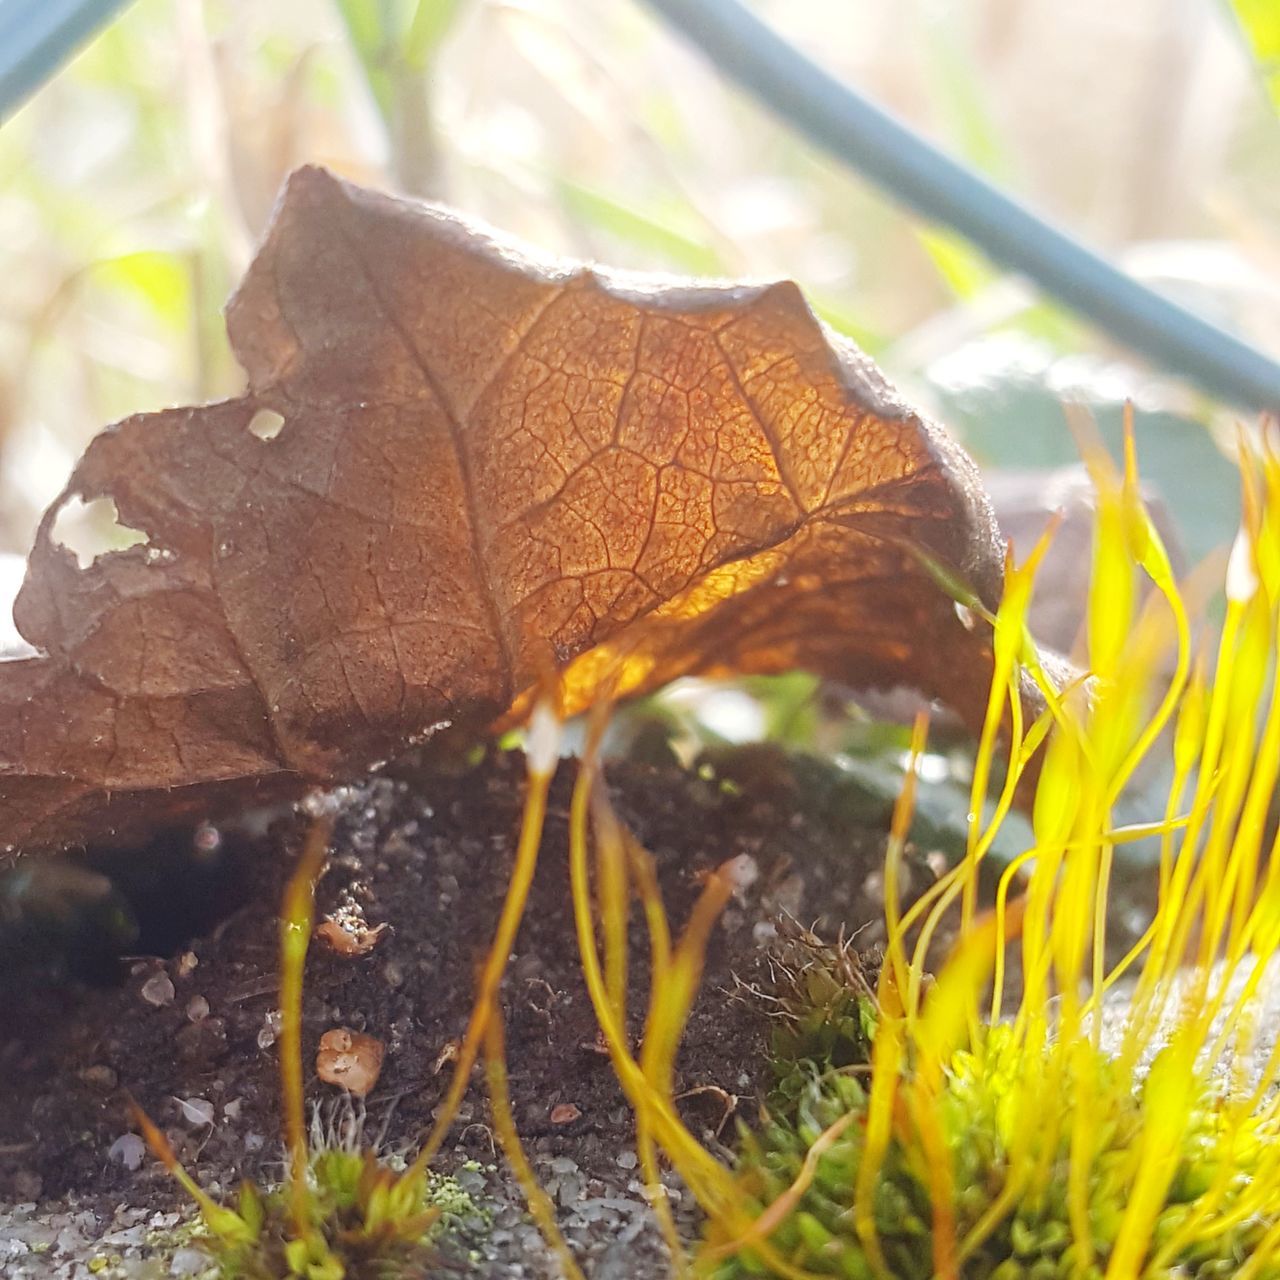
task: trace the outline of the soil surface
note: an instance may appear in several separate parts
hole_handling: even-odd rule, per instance
[[[176,1245],[171,1227],[191,1216],[185,1196],[131,1135],[126,1089],[163,1127],[203,1186],[224,1196],[243,1177],[274,1183],[281,1174],[276,1033],[276,906],[305,824],[291,813],[254,838],[240,836],[246,905],[168,958],[136,960],[122,984],[108,990],[9,988],[0,1015],[0,1217],[0,1273],[10,1277],[197,1274],[207,1263],[197,1249]],[[515,848],[524,790],[523,757],[494,751],[469,770],[444,776],[404,764],[347,793],[316,912],[388,927],[368,955],[344,958],[317,941],[308,956],[303,1064],[310,1070],[322,1032],[341,1026],[377,1037],[387,1048],[382,1074],[365,1105],[365,1130],[387,1149],[412,1152],[447,1084],[446,1046],[466,1027],[477,964],[492,934]],[[733,1134],[733,1115],[753,1120],[767,1076],[767,1008],[741,991],[763,976],[763,958],[781,912],[828,932],[878,926],[884,831],[849,828],[804,797],[785,755],[757,750],[734,775],[623,763],[608,772],[618,813],[654,855],[672,924],[681,927],[706,872],[732,856],[748,855],[759,875],[723,915],[678,1064],[686,1120],[712,1144]],[[554,784],[537,879],[504,986],[510,1082],[519,1131],[587,1274],[605,1280],[667,1275],[668,1267],[635,1171],[632,1117],[597,1039],[597,1026],[581,977],[569,908],[566,826],[574,767],[566,760]],[[495,1150],[478,1073],[440,1165],[459,1174],[487,1219],[470,1221],[459,1235],[459,1264],[480,1276],[556,1275]],[[645,1000],[647,941],[637,912],[633,917],[631,1006],[637,1031]],[[329,1121],[340,1093],[312,1076],[306,1093]],[[682,1224],[695,1235],[696,1215],[685,1194],[680,1204]],[[930,874],[916,859],[917,889]]]

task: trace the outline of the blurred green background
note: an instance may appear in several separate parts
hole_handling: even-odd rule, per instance
[[[798,279],[823,317],[866,347],[914,401],[951,425],[986,467],[1054,466],[1076,458],[1061,401],[1084,401],[1113,436],[1124,397],[1136,399],[1145,473],[1165,495],[1194,559],[1231,536],[1237,504],[1229,454],[1241,425],[1236,414],[1135,363],[1124,351],[814,152],[733,90],[639,4],[621,0],[138,0],[0,132],[0,551],[26,552],[37,515],[61,487],[73,459],[100,425],[133,412],[236,393],[242,378],[229,354],[219,312],[261,231],[282,176],[301,161],[323,162],[359,180],[442,199],[546,248],[627,267],[687,273]],[[757,0],[756,11],[832,71],[1146,280],[1272,353],[1280,352],[1280,230],[1279,5],[1273,1],[1125,0]]]

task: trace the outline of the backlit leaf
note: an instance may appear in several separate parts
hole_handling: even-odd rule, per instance
[[[291,178],[262,247],[228,309],[229,335],[250,387],[241,399],[132,417],[97,436],[41,524],[14,619],[40,656],[0,664],[0,844],[38,848],[299,794],[308,784],[352,776],[448,720],[484,729],[514,722],[549,669],[561,671],[570,713],[601,694],[651,689],[678,675],[807,671],[853,685],[913,684],[980,724],[991,670],[982,627],[967,630],[923,563],[942,564],[994,608],[1002,584],[999,538],[971,464],[946,435],[903,405],[862,352],[818,323],[795,286],[661,282],[541,261],[439,209],[361,190],[313,168]],[[81,565],[53,536],[58,510],[74,496],[113,499],[121,523],[147,540]]]

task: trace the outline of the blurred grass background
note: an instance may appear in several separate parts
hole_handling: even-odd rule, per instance
[[[61,487],[74,457],[102,424],[133,412],[236,393],[242,378],[227,349],[220,310],[266,220],[281,177],[301,161],[321,162],[359,180],[443,199],[547,248],[628,267],[687,273],[798,279],[821,314],[868,349],[905,392],[951,425],[986,467],[1052,466],[1075,459],[1060,402],[1082,400],[1114,435],[1123,398],[1137,400],[1145,472],[1165,494],[1194,557],[1231,537],[1237,508],[1230,452],[1238,416],[1164,375],[1155,375],[946,233],[918,222],[856,176],[832,166],[724,84],[709,66],[630,0],[139,0],[0,132],[0,551],[26,552],[37,515]],[[757,12],[833,71],[1144,279],[1272,353],[1280,352],[1280,6],[1264,0],[1075,0],[759,0]]]

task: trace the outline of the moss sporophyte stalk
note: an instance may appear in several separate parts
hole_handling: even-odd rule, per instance
[[[1121,471],[1096,447],[1086,453],[1096,492],[1096,528],[1084,671],[1064,687],[1044,671],[1025,623],[1032,586],[1048,538],[1008,572],[1002,606],[992,617],[956,583],[957,600],[991,626],[995,666],[986,721],[978,746],[965,857],[904,912],[899,910],[899,873],[916,780],[910,775],[896,810],[885,871],[887,941],[874,992],[850,983],[843,1007],[822,980],[815,999],[844,1030],[845,1055],[865,1029],[867,1062],[833,1062],[830,1038],[805,1038],[804,1007],[793,1010],[790,1051],[765,1125],[746,1134],[732,1169],[711,1158],[681,1123],[670,1094],[670,1064],[692,993],[700,903],[683,942],[672,947],[644,858],[611,814],[588,755],[573,808],[571,861],[584,970],[617,1070],[636,1110],[642,1159],[653,1174],[656,1146],[680,1172],[708,1215],[704,1240],[688,1263],[700,1273],[891,1278],[1235,1276],[1280,1277],[1280,1049],[1258,1045],[1256,1019],[1280,966],[1280,868],[1272,809],[1280,763],[1280,704],[1274,682],[1280,617],[1280,462],[1268,441],[1240,450],[1245,515],[1226,575],[1225,610],[1214,653],[1198,652],[1167,553],[1140,500],[1131,430]],[[1108,963],[1107,904],[1115,849],[1138,838],[1158,841],[1157,904],[1148,928],[1118,963]],[[606,885],[630,872],[652,927],[654,981],[641,1060],[634,1059],[621,1032],[624,910]],[[979,869],[1015,799],[1033,789],[1034,843],[1002,872],[994,904],[979,903]],[[1112,813],[1139,766],[1165,749],[1172,757],[1171,781],[1159,810],[1142,826],[1117,827]],[[932,981],[925,962],[944,927],[960,939]],[[589,807],[594,809],[598,914],[588,887]],[[982,818],[988,787],[1002,760],[1006,769],[992,817]],[[1028,719],[1025,682],[1038,686],[1046,710]],[[912,755],[923,753],[926,726],[918,724]]]
[[[991,634],[994,673],[974,770],[966,851],[958,863],[904,910],[899,905],[902,861],[918,779],[910,768],[893,819],[885,868],[886,942],[874,973],[846,948],[806,939],[785,966],[773,1052],[777,1080],[761,1125],[741,1133],[737,1158],[726,1164],[686,1127],[675,1104],[675,1058],[698,988],[708,937],[747,868],[733,861],[709,876],[681,934],[671,931],[650,857],[613,811],[600,777],[599,744],[609,709],[597,705],[575,785],[569,823],[573,917],[584,978],[616,1074],[635,1111],[638,1164],[678,1272],[717,1276],[847,1277],[856,1280],[1207,1277],[1280,1280],[1280,1046],[1262,1041],[1257,1019],[1280,970],[1280,863],[1274,800],[1280,769],[1280,461],[1267,436],[1240,449],[1244,520],[1225,574],[1225,609],[1212,646],[1198,646],[1166,552],[1141,502],[1130,430],[1120,470],[1095,446],[1085,452],[1096,490],[1096,528],[1083,669],[1065,683],[1044,671],[1025,620],[1044,541],[1008,572],[1001,606],[993,616],[943,572],[937,575]],[[398,1173],[352,1151],[338,1173],[304,1146],[299,1035],[301,984],[313,890],[329,831],[317,823],[287,893],[282,930],[283,1081],[290,1180],[269,1214],[259,1193],[246,1189],[236,1210],[216,1205],[185,1175],[145,1117],[151,1144],[191,1191],[234,1274],[311,1277],[395,1273],[399,1250],[421,1248],[433,1229],[425,1172],[449,1128],[477,1058],[485,1059],[495,1133],[567,1275],[580,1275],[519,1145],[506,1088],[500,984],[536,862],[557,738],[552,696],[543,695],[531,737],[525,817],[507,897],[438,1120],[413,1165]],[[1106,944],[1109,889],[1116,849],[1139,838],[1159,845],[1155,911],[1141,936],[1117,962]],[[1014,801],[1031,802],[1034,843],[1002,870],[993,902],[979,896],[979,872]],[[649,995],[637,1048],[627,1034],[628,922],[635,902],[648,930]],[[1169,755],[1167,792],[1143,825],[1116,825],[1116,803],[1142,764]],[[660,1178],[664,1162],[675,1168],[706,1214],[703,1239],[690,1249],[680,1237]],[[912,766],[925,750],[924,722],[913,731]],[[932,965],[944,933],[957,939],[942,965]],[[1003,766],[994,809],[985,801]]]
[[[152,1151],[198,1203],[219,1275],[229,1280],[275,1280],[282,1277],[305,1277],[309,1280],[380,1280],[420,1273],[432,1256],[444,1213],[458,1207],[457,1185],[424,1169],[398,1169],[360,1146],[358,1133],[327,1135],[309,1149],[305,1127],[301,1046],[302,972],[314,917],[314,884],[324,859],[331,823],[319,818],[311,827],[296,870],[287,886],[280,922],[281,998],[281,1075],[288,1176],[283,1186],[265,1193],[245,1181],[232,1208],[215,1202],[179,1163],[163,1133],[136,1104],[134,1115]]]

